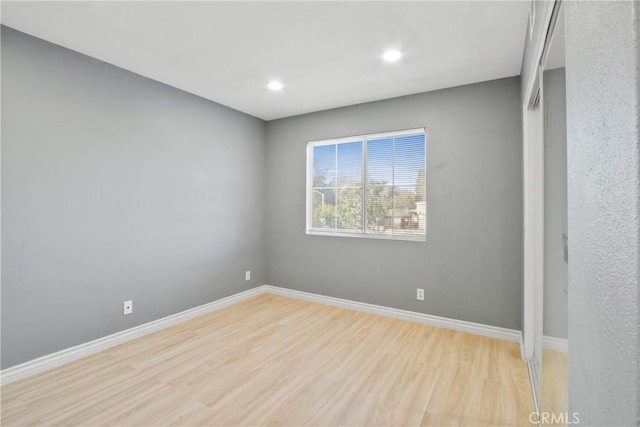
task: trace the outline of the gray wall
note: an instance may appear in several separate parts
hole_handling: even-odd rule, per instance
[[[12,30],[2,28],[2,362],[3,368],[205,303],[266,282],[263,227],[264,162],[264,122],[260,120]],[[122,317],[122,301],[134,299],[134,315]],[[244,282],[244,270],[252,270],[252,281]]]
[[[520,93],[520,79],[516,77],[282,119],[267,123],[267,259],[269,284],[338,297],[503,327],[519,329],[521,321],[522,263],[522,151]],[[305,234],[305,190],[306,142],[311,140],[418,127],[427,127],[427,179],[428,229],[426,242],[395,241],[338,237],[310,236]],[[425,301],[416,301],[417,287],[425,288]]]
[[[566,142],[566,93],[564,68],[544,71],[544,94],[543,98],[544,120],[544,293],[543,308],[544,312],[543,329],[545,335],[561,338],[567,338],[568,320],[568,297],[565,292],[568,288],[568,265],[564,259],[562,235],[567,233],[567,165]]]
[[[569,411],[579,411],[581,425],[606,426],[640,426],[640,301],[639,278],[640,218],[640,42],[638,35],[640,24],[640,2],[565,2],[565,13],[568,157],[568,218],[570,241],[569,276],[570,280],[569,297]]]

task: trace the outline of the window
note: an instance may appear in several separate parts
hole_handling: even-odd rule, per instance
[[[426,240],[426,137],[424,129],[402,131],[309,142],[307,148],[307,234],[351,236],[412,240]]]

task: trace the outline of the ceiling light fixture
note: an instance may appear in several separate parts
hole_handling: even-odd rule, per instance
[[[402,57],[402,53],[400,51],[396,50],[387,50],[383,55],[383,59],[387,62],[394,62],[398,60]]]
[[[281,82],[277,81],[273,80],[275,81],[270,81],[268,84],[268,88],[274,91],[278,91],[282,89],[283,88],[283,84]]]

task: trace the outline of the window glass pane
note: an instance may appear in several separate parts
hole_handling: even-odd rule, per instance
[[[370,184],[382,185],[387,184],[391,185],[393,182],[393,138],[383,138],[385,139],[369,140],[367,143],[367,183]]]
[[[415,134],[413,135],[400,136],[395,138],[394,157],[394,185],[416,185],[421,171],[424,179],[425,159],[425,134]]]
[[[393,203],[392,185],[369,185],[367,188],[367,232],[391,234],[393,229],[392,217]]]
[[[312,220],[314,229],[321,229],[334,230],[336,225],[336,195],[334,189],[318,187],[312,189],[312,207],[313,205]]]
[[[337,186],[351,186],[355,185],[360,186],[362,185],[362,144],[361,140],[356,142],[342,143],[337,146]]]
[[[314,165],[313,178],[313,187],[331,187],[335,186],[336,168],[336,144],[332,145],[313,146],[313,161]]]
[[[313,181],[311,189],[309,221],[314,230],[334,232],[363,233],[385,237],[411,238],[426,235],[426,137],[424,133],[417,131],[412,134],[381,136],[370,138],[353,137],[349,142],[323,141],[309,148],[313,157]]]
[[[339,187],[337,190],[337,229],[340,230],[347,231],[346,230],[358,232],[362,230],[362,186],[350,186],[348,187]]]
[[[417,235],[424,234],[424,225],[425,217],[419,209],[416,201],[417,193],[414,185],[409,186],[398,186],[394,187],[394,193],[395,197],[394,201],[395,207],[393,211],[393,218],[394,234],[411,235]]]

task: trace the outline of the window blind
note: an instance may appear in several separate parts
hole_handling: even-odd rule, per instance
[[[312,234],[325,234],[352,235],[364,237],[397,238],[416,240],[424,240],[426,233],[426,135],[423,129],[412,130],[312,142],[308,143],[308,174],[310,178],[307,189],[307,233]]]

